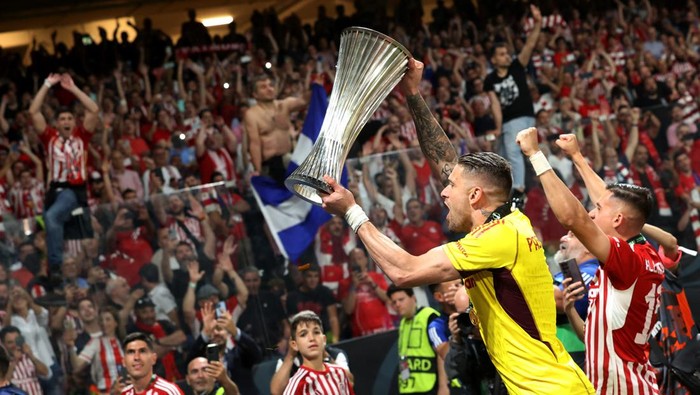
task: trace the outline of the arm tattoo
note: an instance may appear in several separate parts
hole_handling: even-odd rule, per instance
[[[447,136],[437,121],[433,116],[430,110],[420,94],[407,96],[407,103],[414,121],[421,149],[426,158],[436,167],[441,162],[447,162],[440,171],[444,183],[452,170],[453,164],[457,162],[457,153]]]

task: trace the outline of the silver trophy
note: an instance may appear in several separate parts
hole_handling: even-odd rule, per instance
[[[325,174],[339,181],[345,161],[350,149],[363,127],[385,98],[400,81],[407,69],[410,52],[395,40],[377,31],[360,27],[351,27],[344,30],[341,35],[335,82],[333,87],[320,133],[309,155],[299,167],[285,180],[286,187],[300,197],[316,205],[322,204],[318,191],[332,192],[330,186],[322,179]]]

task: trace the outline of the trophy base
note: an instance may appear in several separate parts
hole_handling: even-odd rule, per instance
[[[318,179],[298,174],[294,174],[285,179],[285,186],[291,191],[301,198],[315,205],[320,206],[323,204],[318,192],[330,193],[332,192],[330,185],[323,181]]]

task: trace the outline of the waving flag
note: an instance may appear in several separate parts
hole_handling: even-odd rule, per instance
[[[254,195],[271,232],[282,254],[292,262],[296,263],[301,254],[306,250],[313,241],[319,227],[330,219],[330,215],[321,208],[305,201],[289,191],[285,186],[266,176],[257,176],[251,178]],[[285,175],[288,176],[298,167],[309,154],[319,134],[327,108],[328,100],[324,88],[317,84],[312,84],[312,95],[303,128]]]

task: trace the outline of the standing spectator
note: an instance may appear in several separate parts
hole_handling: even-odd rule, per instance
[[[338,289],[338,285],[340,281],[348,276],[347,264],[349,252],[356,246],[356,239],[354,234],[349,228],[345,226],[341,218],[337,217],[332,217],[328,222],[320,227],[317,232],[314,245],[315,254],[322,271],[322,283],[336,293]]]
[[[307,103],[305,99],[290,97],[277,101],[277,94],[275,86],[271,78],[265,74],[254,78],[251,84],[252,88],[252,95],[258,103],[246,111],[244,123],[248,141],[248,152],[253,169],[256,174],[266,175],[282,183],[291,157],[292,145],[292,136],[296,133],[290,119],[290,113],[303,109]]]
[[[4,349],[0,352],[5,352],[12,356],[12,374],[10,381],[24,391],[29,395],[39,395],[43,394],[38,378],[48,379],[51,375],[47,366],[35,357],[31,349],[30,345],[26,343],[19,330],[13,326],[6,326],[0,332],[0,340]],[[5,378],[4,373],[1,377]],[[1,387],[0,393],[3,393]]]
[[[0,394],[7,395],[27,395],[27,393],[19,388],[13,385],[7,377],[11,369],[14,370],[16,366],[12,366],[13,358],[6,349],[0,348]]]
[[[269,291],[261,289],[261,279],[258,268],[249,265],[241,271],[241,276],[249,292],[247,306],[238,320],[238,324],[243,331],[251,335],[259,346],[265,351],[277,349],[279,345],[284,345],[285,340],[289,338],[289,322],[286,317],[279,297]],[[286,346],[281,348],[286,351]]]
[[[127,279],[129,285],[134,286],[139,282],[139,269],[151,260],[152,254],[151,241],[155,233],[152,222],[148,217],[146,209],[142,205],[136,212],[127,206],[122,206],[117,211],[113,226],[107,231],[105,236],[108,252],[112,252],[110,259],[103,264],[103,268],[113,270],[119,275]]]
[[[155,368],[159,374],[172,380],[180,379],[181,375],[176,365],[175,350],[179,347],[186,341],[186,337],[183,331],[168,321],[156,319],[155,304],[146,295],[137,301],[134,308],[134,314],[136,318],[133,324],[127,327],[127,332],[132,334],[135,332],[139,332],[151,335],[155,338],[153,346],[149,347],[149,350],[154,351],[161,359]],[[124,349],[127,353],[129,349]]]
[[[71,211],[80,206],[87,207],[87,192],[86,188],[87,174],[86,164],[87,156],[87,149],[91,135],[99,121],[97,104],[86,94],[77,87],[69,74],[50,74],[45,80],[32,102],[29,110],[35,130],[39,132],[48,156],[48,190],[45,205],[44,221],[46,226],[49,272],[56,277],[60,272],[59,268],[63,259],[63,227],[71,218]],[[86,112],[82,125],[77,125],[75,116],[69,109],[60,109],[57,113],[57,129],[49,126],[40,110],[49,90],[59,82],[62,88],[74,95],[84,107]]]
[[[111,178],[114,182],[120,194],[129,189],[135,191],[138,200],[144,200],[144,188],[137,172],[126,168],[124,155],[118,150],[113,150],[111,156],[111,161],[112,167]]]
[[[12,210],[16,218],[24,218],[33,217],[39,215],[43,212],[44,204],[44,186],[43,182],[44,178],[43,163],[31,150],[24,142],[19,144],[19,150],[30,158],[35,165],[35,173],[34,177],[29,169],[24,169],[19,172],[19,178],[12,187],[8,194]]]
[[[178,311],[178,306],[171,292],[159,278],[159,274],[157,266],[152,263],[147,263],[138,271],[141,278],[141,284],[147,293],[147,296],[152,300],[155,305],[156,319],[169,321],[176,326],[179,326]]]
[[[155,351],[155,345],[149,335],[141,332],[133,332],[124,339],[122,346],[125,354],[125,359],[124,366],[132,383],[122,388],[121,382],[117,380],[116,390],[123,395],[134,395],[147,393],[153,395],[184,395],[181,389],[173,383],[161,377],[153,371],[159,355]]]
[[[377,272],[368,270],[368,258],[366,252],[358,247],[350,252],[350,266],[351,276],[340,283],[338,299],[342,302],[345,313],[350,316],[352,336],[359,337],[385,331],[393,328],[392,320],[386,305],[391,302],[386,293],[388,287],[383,275]]]
[[[60,369],[47,330],[49,326],[49,311],[36,304],[28,293],[22,287],[14,286],[10,293],[10,300],[8,304],[8,310],[3,325],[16,327],[22,335],[25,341],[31,347],[31,353],[49,369],[47,374],[39,377],[42,389],[45,394],[57,395],[61,393],[61,386]]]
[[[286,311],[288,316],[292,316],[302,311],[307,310],[312,311],[320,317],[324,328],[329,328],[330,332],[326,334],[327,339],[330,337],[329,343],[334,343],[340,340],[340,327],[337,307],[335,298],[332,291],[327,287],[320,283],[320,269],[318,265],[311,264],[311,266],[302,272],[302,282],[298,289],[289,293],[286,302]]]
[[[90,365],[90,375],[92,384],[95,385],[100,394],[108,394],[113,384],[119,380],[118,367],[124,363],[124,353],[118,336],[119,320],[117,311],[113,309],[106,309],[100,313],[100,326],[102,330],[98,336],[90,340],[79,353],[75,344],[76,339],[68,333],[66,343],[74,372],[79,373]]]
[[[198,159],[202,182],[206,184],[212,182],[213,175],[216,171],[222,175],[225,181],[231,181],[236,179],[234,170],[235,164],[231,154],[236,152],[237,142],[236,138],[229,127],[225,125],[222,116],[217,116],[215,120],[210,110],[206,109],[200,112],[201,126],[197,132],[195,143],[197,160]]]
[[[541,28],[542,18],[540,11],[534,4],[530,8],[534,21],[534,25],[524,46],[514,62],[511,58],[508,47],[505,43],[497,43],[492,49],[491,62],[495,70],[487,76],[484,82],[484,89],[488,92],[496,125],[497,133],[500,133],[500,145],[502,155],[512,164],[513,172],[513,189],[520,195],[524,192],[525,184],[525,164],[521,153],[515,141],[515,137],[518,131],[534,125],[534,108],[527,81],[525,69],[529,63],[532,52],[537,42]]]
[[[421,255],[445,242],[446,238],[439,223],[425,219],[424,204],[420,202],[417,198],[412,198],[406,204],[406,208],[408,223],[401,228],[399,236],[403,245],[410,254],[417,255]]]

